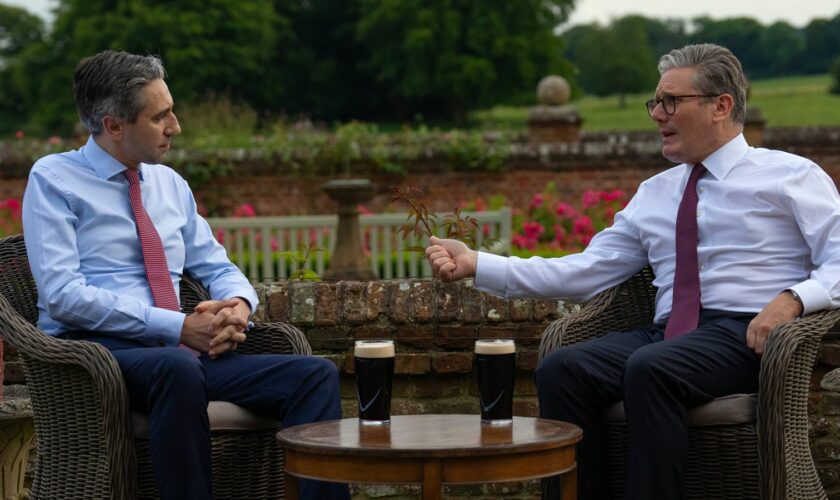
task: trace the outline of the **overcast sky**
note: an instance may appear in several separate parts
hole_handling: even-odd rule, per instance
[[[740,16],[750,17],[766,25],[779,20],[784,20],[797,27],[802,27],[816,17],[831,18],[840,12],[840,2],[835,0],[671,0],[578,0],[569,22],[563,27],[597,21],[606,25],[611,19],[632,13],[642,14],[646,17],[663,19],[669,17],[687,19],[703,15],[718,19]],[[0,0],[0,3],[20,6],[46,19],[51,19],[50,8],[56,4],[55,0]]]

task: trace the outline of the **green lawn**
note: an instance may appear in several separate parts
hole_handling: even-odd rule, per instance
[[[752,94],[747,105],[760,108],[768,126],[840,126],[840,95],[828,94],[831,81],[829,75],[816,75],[766,79],[753,82]],[[618,96],[603,97],[586,96],[573,102],[583,119],[583,129],[593,131],[615,129],[642,130],[655,128],[644,108],[644,102],[652,96],[653,90],[647,93],[628,95],[625,108],[620,108]],[[472,121],[483,128],[523,129],[526,125],[528,107],[498,107],[473,113]]]

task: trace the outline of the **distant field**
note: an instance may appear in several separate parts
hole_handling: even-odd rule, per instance
[[[751,96],[747,105],[760,108],[768,126],[840,126],[840,95],[828,93],[831,82],[829,75],[815,75],[757,80],[753,82]],[[619,108],[617,95],[603,98],[587,96],[571,103],[576,106],[584,121],[583,128],[592,131],[614,129],[643,130],[655,129],[644,107],[644,102],[652,96],[653,88],[650,92],[628,95],[626,108]],[[474,123],[483,128],[508,128],[521,129],[526,127],[528,107],[499,107],[477,112],[470,116]]]

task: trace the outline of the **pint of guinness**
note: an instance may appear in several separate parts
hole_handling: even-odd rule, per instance
[[[481,417],[482,423],[505,424],[512,422],[513,396],[515,368],[515,345],[513,340],[480,340],[475,342],[475,362],[480,401]]]
[[[395,353],[393,341],[388,340],[364,341],[355,342],[354,359],[356,383],[359,406],[359,421],[364,424],[384,424],[390,422],[391,393],[394,369]]]

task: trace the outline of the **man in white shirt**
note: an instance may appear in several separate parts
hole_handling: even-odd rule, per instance
[[[749,147],[742,134],[747,84],[739,61],[729,50],[712,44],[690,45],[664,55],[659,62],[660,82],[646,108],[661,131],[663,157],[680,164],[645,181],[625,209],[616,216],[613,226],[599,233],[582,253],[554,259],[503,257],[476,252],[457,241],[432,238],[426,253],[436,275],[446,282],[474,275],[477,288],[506,297],[546,297],[584,300],[629,278],[646,265],[653,266],[657,291],[655,323],[637,331],[612,333],[593,341],[564,348],[545,358],[535,373],[542,417],[575,422],[585,431],[579,450],[579,499],[606,498],[600,410],[619,400],[624,400],[629,441],[626,499],[679,499],[689,443],[684,410],[728,394],[757,391],[761,353],[773,327],[810,312],[840,306],[840,202],[834,182],[812,161],[787,153]]]

